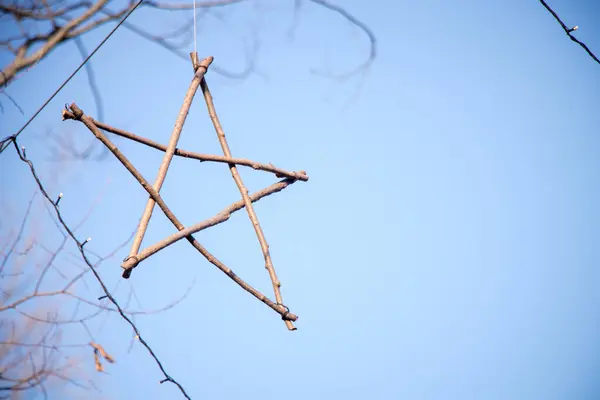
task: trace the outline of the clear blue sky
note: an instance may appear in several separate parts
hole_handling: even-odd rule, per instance
[[[233,153],[293,170],[306,169],[310,178],[258,203],[256,208],[272,252],[286,304],[299,316],[297,332],[288,332],[278,315],[237,287],[183,241],[140,265],[130,281],[145,308],[157,308],[182,295],[193,280],[196,284],[184,302],[166,313],[137,318],[140,328],[168,370],[196,399],[478,399],[600,399],[600,290],[600,211],[600,111],[600,66],[568,38],[539,1],[430,1],[406,2],[339,2],[372,28],[378,39],[378,58],[363,78],[340,83],[311,74],[312,69],[344,70],[361,61],[368,48],[364,35],[333,14],[304,1],[293,40],[286,36],[292,23],[292,2],[237,7],[205,20],[198,38],[199,56],[214,55],[217,64],[236,71],[244,67],[243,48],[255,30],[260,43],[257,73],[242,81],[231,81],[213,73],[206,75]],[[128,237],[140,217],[147,195],[116,161],[69,163],[56,175],[56,164],[43,162],[49,151],[38,138],[48,130],[90,138],[90,133],[74,121],[60,122],[62,104],[74,101],[87,113],[96,113],[85,75],[81,72],[20,138],[31,158],[47,169],[43,176],[65,194],[63,210],[74,221],[81,217],[110,178],[111,182],[97,210],[81,229],[81,237],[93,236],[90,249],[107,252]],[[191,77],[191,66],[121,29],[93,59],[108,123],[166,143]],[[178,399],[174,385],[159,385],[160,373],[141,345],[127,353],[131,335],[127,326],[113,315],[97,336],[118,359],[97,382],[103,399]],[[214,214],[240,197],[226,166],[175,160],[162,191],[168,204],[188,226]],[[271,297],[272,292],[259,247],[245,212],[239,212],[227,223],[199,234],[198,239],[236,272]],[[10,87],[28,116],[80,61],[74,45],[67,45]],[[600,54],[600,2],[553,0],[551,4],[568,24],[581,26],[576,35]],[[0,157],[2,202],[19,211],[34,188],[29,173],[13,154]],[[200,152],[221,153],[201,97],[197,96],[179,146]],[[163,154],[117,139],[116,143],[152,182]],[[148,245],[175,231],[157,210],[143,244]],[[14,132],[25,119],[3,99],[6,111],[0,118],[2,136]],[[120,280],[120,263],[129,245],[100,270],[111,286]],[[269,174],[243,169],[241,173],[252,192],[274,181]],[[151,26],[160,14],[142,10],[131,17],[133,24]],[[105,30],[84,38],[91,49]],[[90,282],[91,298],[101,291]]]

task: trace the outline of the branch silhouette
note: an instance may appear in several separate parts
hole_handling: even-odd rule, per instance
[[[587,53],[593,60],[600,64],[600,61],[596,55],[589,49],[587,45],[586,45],[575,37],[572,33],[578,29],[578,26],[575,26],[569,29],[567,26],[561,19],[558,15],[544,0],[540,0],[540,2],[546,9],[555,19],[559,23],[566,34],[572,41],[580,45]]]
[[[27,295],[13,302],[0,307],[0,313],[7,310],[15,310],[32,321],[48,323],[52,326],[59,324],[80,324],[85,327],[93,343],[94,339],[86,325],[86,321],[98,315],[104,311],[113,311],[118,313],[122,319],[128,323],[136,337],[149,353],[163,374],[164,378],[161,382],[171,382],[176,386],[185,398],[190,399],[186,391],[180,383],[168,374],[162,363],[150,345],[146,342],[137,326],[133,321],[133,316],[138,312],[130,312],[117,301],[97,271],[97,265],[94,265],[88,255],[92,253],[85,248],[91,238],[81,241],[75,235],[76,227],[72,228],[65,220],[59,207],[59,203],[62,196],[58,196],[55,200],[51,197],[42,182],[32,161],[27,158],[25,147],[19,147],[17,137],[11,137],[7,140],[12,144],[20,160],[28,165],[31,174],[40,192],[57,220],[57,224],[65,233],[57,251],[62,251],[68,239],[75,244],[79,253],[79,259],[84,262],[87,272],[91,272],[105,294],[98,300],[107,299],[115,308],[108,307],[88,300],[71,292],[72,285],[82,277],[84,273],[79,274],[67,283],[63,289],[59,290],[44,292],[40,290],[41,283],[48,269],[52,267],[53,256],[43,269],[39,279],[31,295]],[[19,310],[19,306],[36,298],[48,298],[61,295],[67,296],[98,309],[87,316],[61,320],[49,316],[45,318],[32,315],[25,311]],[[4,391],[19,391],[37,387],[45,390],[41,384],[56,372],[46,368],[47,360],[44,359],[43,368],[36,368],[37,372],[34,376],[24,379],[13,379],[11,384],[0,387]],[[26,348],[37,346],[41,349],[46,349],[45,343],[41,342],[34,344],[27,344]],[[4,271],[8,257],[5,257],[0,265]],[[7,254],[14,253],[16,248],[14,243]],[[6,343],[17,342],[16,338],[10,338]],[[1,380],[7,381],[6,377],[3,372]],[[99,352],[97,347],[92,346],[95,352]],[[16,238],[21,238],[19,233]]]

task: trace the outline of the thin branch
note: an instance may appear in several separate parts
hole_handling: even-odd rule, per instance
[[[375,35],[371,29],[366,24],[359,20],[349,12],[342,7],[337,5],[335,5],[326,0],[307,0],[313,3],[335,12],[342,16],[346,20],[360,29],[367,35],[370,48],[368,57],[365,61],[353,69],[347,72],[339,74],[335,74],[334,77],[342,80],[346,80],[355,75],[368,69],[374,61],[377,55],[377,40]]]
[[[294,172],[287,171],[270,164],[265,164],[242,158],[233,158],[217,155],[203,154],[176,148],[174,154],[181,157],[194,159],[203,162],[207,161],[220,163],[240,165],[263,171],[272,173],[279,178],[288,178],[307,182],[309,178],[304,171]],[[148,146],[161,151],[166,151],[167,146],[118,128],[116,128],[91,118],[89,119],[99,128],[103,130]],[[63,113],[63,119],[75,119],[74,114],[66,110]]]
[[[229,164],[229,168],[233,179],[243,199],[245,207],[258,239],[265,262],[265,266],[271,280],[276,300],[278,304],[283,304],[283,301],[280,289],[281,285],[274,268],[269,250],[269,246],[248,193],[248,189],[245,186],[235,164]],[[201,87],[207,107],[209,115],[213,124],[225,157],[232,158],[231,152],[214,106],[214,102],[205,78],[203,77],[201,83]],[[290,320],[284,319],[286,325],[289,330],[294,330],[296,329]]]
[[[0,93],[1,94],[2,94],[9,99],[9,100],[22,115],[24,115],[24,111],[23,110],[13,97],[8,93],[7,94],[6,90],[2,90]],[[4,110],[0,102],[0,107],[2,107],[2,112],[4,112]]]
[[[73,29],[66,35],[65,40],[70,39],[81,36],[86,33],[91,31],[109,22],[119,19],[129,11],[129,8],[126,8],[116,13],[110,13],[103,8],[97,11],[105,14],[105,16],[101,18],[91,21],[77,29]]]
[[[3,272],[7,262],[11,255],[14,251],[23,234],[26,225],[31,211],[31,208],[36,196],[35,192],[28,204],[27,208],[20,227],[16,237],[11,247],[7,253],[4,257],[0,266],[0,279],[2,276],[2,272]]]
[[[151,0],[145,1],[145,6],[164,10],[175,11],[181,11],[190,10],[194,9],[194,3],[164,3]],[[197,1],[195,6],[198,8],[209,8],[226,6],[244,2],[248,0],[216,0],[212,1]]]
[[[0,3],[0,12],[9,13],[21,19],[47,20],[51,20],[81,8],[87,7],[87,8],[91,7],[91,2],[84,1],[69,5],[67,8],[60,9],[56,11],[48,10],[45,13],[41,12],[34,12],[37,10],[31,7],[25,8],[25,7]]]
[[[159,45],[183,60],[188,60],[188,55],[179,49],[160,36],[151,34],[143,29],[131,23],[127,22],[122,26],[126,29],[149,41]],[[233,79],[242,79],[247,77],[254,69],[254,61],[251,56],[250,61],[242,71],[238,72],[232,72],[218,66],[217,65],[211,66],[211,70],[225,77]]]
[[[98,117],[101,121],[104,120],[104,105],[100,91],[96,81],[94,70],[91,61],[85,65],[88,84],[91,90],[94,100]],[[85,59],[88,55],[86,48],[80,36],[75,36],[74,40],[82,59]],[[92,141],[88,147],[83,151],[75,155],[79,158],[87,159],[91,154],[94,148],[95,141]],[[108,151],[103,148],[103,152],[97,157],[97,161],[100,161],[104,159],[108,156]]]
[[[584,43],[580,41],[574,36],[572,34],[578,27],[576,26],[572,28],[568,28],[564,22],[560,18],[557,14],[544,0],[540,0],[540,3],[545,7],[547,11],[551,13],[552,15],[560,25],[570,39],[574,42],[580,45],[588,54],[595,61],[600,64],[600,60]]]
[[[2,153],[11,141],[14,141],[25,129],[66,85],[103,45],[121,25],[142,2],[144,0],[139,0],[130,10],[125,16],[109,33],[90,54],[82,62],[75,70],[43,104],[25,124],[14,134],[4,139],[0,143],[0,153]],[[9,72],[3,71],[0,78],[0,86],[5,85],[13,74]],[[94,6],[79,18],[82,21],[91,16],[90,12],[94,12],[98,10]],[[37,60],[41,59],[46,54],[42,52],[42,48],[35,54],[39,54]],[[101,6],[108,0],[99,0],[97,7]],[[74,26],[69,23],[61,29],[65,29],[65,27]],[[15,72],[21,68],[14,67]],[[49,51],[49,47],[46,51]]]
[[[194,96],[204,76],[213,60],[211,56],[202,61],[196,70],[193,78],[187,91],[179,113],[168,145],[163,159],[160,166],[156,180],[152,187],[158,194],[166,177],[167,172],[175,152],[176,147],[184,124],[186,119]],[[129,255],[130,257],[135,256],[138,252],[145,234],[150,219],[152,215],[155,204],[154,198],[150,197],[147,202],[145,209],[138,225],[138,230],[134,239]]]
[[[0,345],[6,346],[17,347],[42,347],[47,348],[53,350],[57,350],[60,348],[81,348],[89,346],[89,343],[73,344],[63,344],[51,345],[43,343],[27,343],[10,340],[8,341],[4,341],[0,342]]]
[[[101,8],[105,6],[108,0],[99,0],[90,7],[82,14],[78,17],[71,20],[62,27],[56,27],[48,34],[41,37],[45,42],[39,49],[29,56],[25,55],[31,45],[31,41],[27,40],[24,45],[20,48],[17,55],[11,64],[3,70],[2,76],[0,79],[0,86],[4,85],[8,81],[20,70],[29,66],[45,56],[58,44],[62,42],[67,38],[69,33],[73,28],[94,16]]]

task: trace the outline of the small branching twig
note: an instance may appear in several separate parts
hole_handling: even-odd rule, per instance
[[[326,0],[307,0],[313,3],[325,8],[338,14],[345,19],[351,24],[363,31],[366,35],[369,41],[369,54],[365,61],[354,68],[344,73],[334,74],[332,77],[342,80],[346,80],[360,73],[367,71],[376,58],[377,54],[377,40],[375,35],[368,25],[361,21],[341,6],[333,4]]]
[[[200,13],[218,7],[234,7],[238,4],[250,2],[246,0],[213,0],[190,2],[159,2],[151,0],[140,1],[134,4],[134,0],[129,0],[118,6],[109,0],[77,0],[72,2],[35,0],[24,2],[0,2],[0,18],[5,17],[12,18],[19,27],[20,32],[1,35],[0,40],[0,49],[10,53],[14,57],[0,72],[0,93],[23,73],[35,66],[57,47],[72,40],[81,38],[85,34],[115,22],[142,38],[163,47],[184,61],[187,57],[180,49],[180,45],[174,44],[171,40],[191,31],[193,25],[189,23],[180,24],[181,28],[173,32],[161,33],[143,28],[124,21],[132,10],[139,6],[150,8],[162,13],[177,12],[187,13],[195,7]],[[307,0],[331,12],[339,14],[350,24],[361,30],[369,40],[370,50],[366,60],[356,67],[345,73],[333,76],[344,79],[366,70],[373,62],[376,56],[376,38],[368,26],[343,7],[324,0]],[[211,67],[213,71],[226,77],[234,79],[247,78],[255,69],[258,44],[254,44],[245,66],[238,72],[232,72],[216,66]],[[294,0],[296,17],[301,0]],[[9,95],[4,95],[19,108],[17,104]],[[94,91],[94,84],[90,81],[90,88]]]
[[[572,33],[578,29],[578,26],[575,26],[569,29],[567,26],[561,19],[558,15],[544,0],[540,0],[540,2],[546,9],[556,20],[559,23],[566,34],[572,41],[580,45],[588,54],[595,61],[600,64],[600,59],[582,42],[577,39]]]
[[[107,0],[98,0],[98,2],[88,9],[85,13],[71,21],[59,29],[55,29],[55,32],[45,45],[28,58],[22,57],[17,59],[0,74],[0,86],[6,86],[11,78],[19,71],[35,63],[42,58],[58,43],[66,39],[71,29],[91,17],[104,6]],[[139,0],[138,2],[127,9],[124,17],[109,33],[99,44],[81,63],[26,122],[16,133],[5,139],[0,142],[0,153],[5,149],[9,140],[15,140],[25,129],[64,87],[104,44],[121,25],[142,2],[144,0]],[[32,44],[27,41],[27,46]],[[27,48],[22,52],[27,53]]]
[[[93,340],[85,321],[98,315],[102,311],[117,311],[77,295],[71,291],[74,283],[81,280],[77,278],[59,290],[43,291],[41,287],[47,272],[52,269],[66,280],[66,276],[54,265],[65,250],[69,238],[56,220],[45,198],[43,204],[57,230],[57,234],[64,238],[56,248],[50,248],[41,243],[40,238],[30,239],[39,232],[39,220],[35,219],[33,224],[29,223],[32,206],[38,191],[36,191],[27,207],[18,231],[16,240],[12,240],[13,234],[9,234],[4,244],[5,248],[13,248],[14,251],[2,251],[3,262],[6,270],[1,275],[2,285],[0,307],[0,332],[4,333],[0,342],[0,387],[12,382],[6,389],[14,392],[26,390],[36,390],[43,392],[45,382],[52,377],[54,382],[62,380],[68,375],[68,382],[79,387],[83,387],[72,373],[65,375],[66,368],[74,367],[74,358],[62,353],[67,349],[73,349],[82,345],[62,343],[59,327],[63,325],[57,314],[45,312],[46,317],[40,317],[23,311],[20,307],[30,307],[37,301],[35,308],[42,313],[50,307],[59,310],[51,304],[62,299],[74,299],[75,307],[71,321],[65,321],[65,324],[81,325]],[[81,303],[98,308],[92,316],[76,318]],[[47,260],[41,263],[34,261],[37,249],[41,250]],[[13,330],[2,329],[3,323],[12,323]],[[35,269],[27,271],[25,265],[29,259],[29,265],[35,264]],[[91,211],[79,221],[78,227],[89,217]],[[23,232],[28,232],[28,239]],[[71,231],[76,232],[77,226]],[[134,314],[126,311],[130,315]]]
[[[176,149],[179,138],[193,99],[203,77],[213,60],[211,56],[201,62],[195,73],[189,88],[186,94],[178,116],[168,145],[155,182],[152,187],[158,193],[160,191]],[[155,200],[151,197],[147,200],[147,204],[139,223],[137,232],[128,257],[134,257],[138,252],[142,242],[155,205]]]
[[[115,363],[115,359],[107,353],[101,345],[93,342],[88,343],[94,350],[94,355],[95,367],[98,372],[103,372],[104,370],[103,366],[101,362],[100,358],[103,358],[110,363]]]
[[[2,278],[5,267],[11,255],[15,250],[17,245],[21,239],[30,214],[33,202],[35,198],[35,194],[34,194],[28,204],[25,215],[22,221],[21,225],[13,243],[7,253],[3,257],[2,261],[0,264],[0,278]]]
[[[279,178],[288,178],[307,182],[309,178],[304,171],[288,171],[277,167],[271,164],[266,164],[243,158],[231,158],[219,155],[204,154],[176,148],[174,155],[179,157],[194,159],[203,162],[215,162],[219,163],[232,164],[249,167],[255,170],[259,170],[272,173]],[[134,141],[164,152],[167,150],[167,146],[118,128],[114,127],[91,118],[89,119],[99,128],[103,130]],[[63,110],[63,119],[75,119],[73,113],[67,110]]]

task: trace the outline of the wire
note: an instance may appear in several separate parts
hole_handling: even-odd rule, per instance
[[[164,378],[160,383],[170,382],[177,386],[177,387],[186,399],[191,400],[191,398],[182,385],[176,380],[168,374],[162,363],[156,354],[147,342],[143,339],[137,326],[120,305],[115,298],[109,291],[103,280],[87,256],[84,246],[89,240],[82,242],[77,239],[74,232],[66,222],[58,205],[58,201],[53,201],[42,183],[40,178],[32,161],[27,158],[25,151],[25,146],[20,148],[16,138],[12,138],[12,142],[19,157],[24,163],[28,164],[31,173],[40,191],[54,210],[58,221],[68,235],[76,245],[83,261],[89,268],[105,294],[104,296],[114,305],[119,315],[128,323],[135,333],[138,340],[144,346],[156,363],[163,374]],[[0,390],[5,389],[0,386]]]
[[[540,2],[546,9],[555,19],[561,26],[570,39],[574,42],[580,45],[588,54],[595,61],[600,64],[600,59],[582,42],[572,35],[572,32],[579,28],[576,26],[572,28],[568,28],[558,15],[544,0],[540,0]]]

